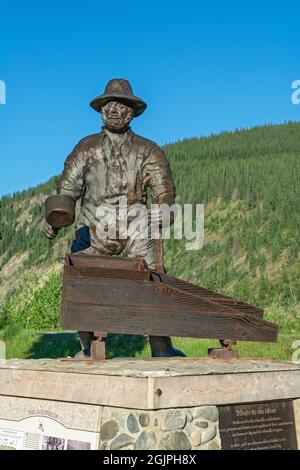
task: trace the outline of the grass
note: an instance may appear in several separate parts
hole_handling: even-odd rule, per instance
[[[6,345],[6,356],[8,359],[13,358],[25,359],[54,358],[72,356],[80,349],[80,345],[77,334],[73,332],[40,332],[33,330],[27,330],[17,326],[9,326],[0,331],[0,340],[4,341]],[[292,334],[279,334],[278,343],[238,342],[235,348],[241,357],[262,357],[285,360],[291,360],[294,351],[293,346],[293,342],[300,339],[300,332]],[[112,334],[106,339],[108,357],[150,357],[150,348],[146,337],[142,336]],[[173,338],[173,343],[176,348],[183,350],[188,357],[196,357],[207,356],[207,349],[213,347],[219,347],[218,341],[214,340],[181,338]]]

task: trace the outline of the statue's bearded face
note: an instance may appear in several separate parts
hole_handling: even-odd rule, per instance
[[[130,122],[133,118],[134,114],[134,110],[130,107],[124,104],[119,102],[111,101],[101,108],[101,114],[104,125],[107,129],[113,132],[121,132],[127,129]]]

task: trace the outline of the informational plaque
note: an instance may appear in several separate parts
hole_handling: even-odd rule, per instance
[[[0,450],[92,450],[97,448],[97,434],[95,433],[71,429],[67,428],[53,419],[45,416],[26,418],[17,422],[9,420],[4,420],[0,419]]]
[[[277,401],[273,402],[223,406],[219,407],[220,417],[219,425],[222,449],[227,450],[267,450],[271,449],[286,450],[297,450],[297,442],[294,417],[293,405],[292,401]]]

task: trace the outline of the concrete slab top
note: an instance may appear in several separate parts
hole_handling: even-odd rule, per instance
[[[113,376],[134,377],[134,378],[195,376],[232,374],[285,371],[300,371],[300,361],[296,363],[274,360],[263,358],[242,358],[229,361],[222,361],[206,357],[199,358],[122,358],[110,359],[102,362],[82,361],[67,359],[33,359],[21,360],[17,359],[5,360],[0,360],[0,370],[6,369],[11,370],[15,369],[20,370],[67,373]]]
[[[158,409],[234,403],[242,403],[299,398],[300,390],[300,364],[260,358],[243,358],[229,362],[223,362],[209,358],[116,358],[99,363],[61,359],[17,360],[0,360],[0,396],[14,396],[81,403],[105,406],[112,406],[139,409]]]

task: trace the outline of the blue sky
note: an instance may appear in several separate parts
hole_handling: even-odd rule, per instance
[[[107,81],[115,76],[129,79],[136,95],[148,102],[148,109],[132,126],[135,131],[162,144],[187,137],[204,135],[267,123],[281,123],[287,120],[300,120],[300,105],[296,106],[291,103],[291,83],[300,77],[300,6],[292,1],[183,1],[103,1],[99,0],[71,1],[3,1],[0,7],[0,80],[5,81],[7,89],[6,105],[0,105],[0,195],[33,186],[60,172],[65,158],[80,138],[100,130],[100,116],[89,107],[90,100],[102,92]]]

